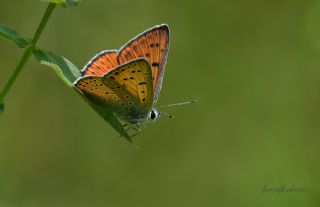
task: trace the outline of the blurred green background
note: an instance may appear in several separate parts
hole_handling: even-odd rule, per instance
[[[32,57],[5,100],[7,110],[0,116],[0,207],[46,207],[129,206],[136,207],[253,206],[268,206],[313,207],[320,206],[320,168],[319,164],[320,112],[320,1],[312,0],[211,0],[184,1],[174,0],[83,0],[76,9],[56,9],[39,41],[38,46],[58,53],[73,61],[80,69],[96,53],[105,49],[117,49],[128,40],[146,29],[158,24],[167,23],[171,30],[171,46],[159,105],[197,99],[197,104],[167,110],[176,117],[172,120],[164,117],[135,138],[138,149],[127,143],[72,90],[65,85],[50,68],[38,64]],[[32,37],[47,5],[38,1],[21,0],[17,1],[1,1],[0,6],[0,21],[15,29],[24,36]],[[14,45],[0,39],[0,88],[6,82],[23,52]],[[307,190],[303,193],[260,193],[264,185],[275,187],[294,184]]]

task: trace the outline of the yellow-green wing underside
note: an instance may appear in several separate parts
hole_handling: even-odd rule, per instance
[[[75,85],[85,96],[96,104],[102,107],[106,107],[118,115],[124,120],[131,123],[135,123],[147,117],[149,111],[151,110],[153,102],[153,92],[151,68],[148,62],[144,59],[137,59],[121,65],[101,76],[86,76],[79,79],[75,84]]]

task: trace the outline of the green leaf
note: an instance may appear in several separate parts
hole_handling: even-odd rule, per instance
[[[42,2],[51,3],[57,4],[63,6],[64,8],[69,7],[75,7],[79,4],[80,0],[41,0]]]
[[[99,106],[94,103],[88,99],[75,87],[74,87],[73,83],[81,74],[79,70],[72,62],[61,56],[53,53],[38,49],[33,49],[33,53],[36,58],[40,63],[48,66],[53,68],[60,78],[70,87],[76,90],[80,95],[96,112],[116,130],[121,136],[125,137],[128,141],[132,142],[128,134],[119,120],[112,112],[105,108]]]
[[[73,83],[79,76],[80,78],[80,72],[78,68],[71,62],[65,58],[59,55],[53,53],[38,49],[34,49],[36,50],[33,50],[33,53],[36,58],[40,63],[48,66],[53,68],[58,75],[68,86],[73,87]]]
[[[0,114],[4,112],[4,103],[0,103]]]
[[[105,108],[99,106],[92,102],[88,99],[81,93],[81,95],[94,110],[106,121],[122,136],[125,138],[131,143],[133,142],[126,130],[124,129],[123,125],[115,115],[109,110]],[[78,91],[77,88],[76,90]]]
[[[1,24],[0,25],[0,37],[1,37],[5,39],[13,41],[15,44],[21,48],[24,48],[29,46],[30,45],[30,41],[20,36],[17,32],[5,25]]]

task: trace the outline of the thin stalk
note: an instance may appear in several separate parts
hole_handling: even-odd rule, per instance
[[[31,42],[33,46],[35,46],[45,26],[54,9],[56,5],[56,4],[53,3],[49,3],[49,4],[41,21],[35,33]]]
[[[25,50],[16,67],[0,94],[0,103],[2,103],[5,97],[13,85],[16,80],[18,76],[21,72],[24,66],[28,60],[30,56],[32,51],[36,44],[46,24],[54,9],[56,5],[57,4],[50,3],[47,8],[43,17],[31,41],[31,46],[25,49]]]
[[[2,103],[6,95],[9,91],[15,81],[17,77],[20,73],[23,67],[28,60],[30,56],[31,52],[31,51],[30,47],[26,49],[23,54],[15,69],[11,75],[8,81],[4,87],[1,93],[0,94],[0,103]]]

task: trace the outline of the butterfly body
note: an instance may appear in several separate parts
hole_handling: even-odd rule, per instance
[[[84,68],[82,72],[82,76],[74,82],[74,86],[91,101],[98,106],[102,108],[106,108],[111,111],[128,125],[132,126],[131,128],[139,129],[141,125],[150,120],[155,120],[160,116],[155,107],[160,93],[164,71],[169,45],[169,30],[167,25],[163,24],[152,28],[135,37],[118,50],[105,50],[93,57]]]

